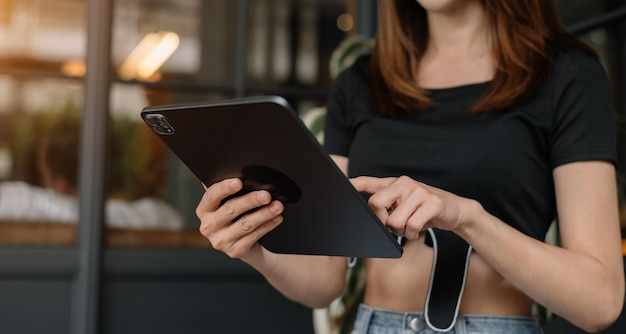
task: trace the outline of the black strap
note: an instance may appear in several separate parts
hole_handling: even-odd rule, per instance
[[[435,331],[448,331],[455,325],[463,292],[465,286],[469,264],[469,260],[472,249],[464,240],[452,232],[431,228],[428,231],[432,241],[434,251],[433,264],[428,292],[425,305],[425,319],[428,326]]]

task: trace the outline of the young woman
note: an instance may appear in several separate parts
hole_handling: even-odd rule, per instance
[[[406,239],[401,259],[365,259],[367,286],[355,325],[355,333],[399,333],[435,330],[462,333],[541,333],[541,328],[530,315],[533,300],[587,331],[597,331],[611,324],[620,313],[625,293],[617,207],[615,170],[616,154],[615,133],[606,75],[591,48],[564,32],[552,0],[384,0],[378,2],[379,24],[372,55],[363,57],[337,78],[329,101],[325,132],[325,148],[359,191],[370,194],[369,204],[388,227]],[[202,232],[216,248],[257,268],[284,296],[312,307],[324,307],[340,294],[345,282],[346,260],[339,258],[272,254],[256,241],[281,223],[283,206],[263,190],[219,203],[243,187],[239,180],[231,179],[209,186],[197,209]],[[543,243],[549,224],[558,217],[561,248]],[[437,273],[433,264],[437,247],[441,266],[459,274]],[[449,313],[451,304],[452,320],[434,325],[439,309]],[[457,294],[451,297],[434,286],[451,283]],[[262,208],[233,222],[234,218],[257,206]]]

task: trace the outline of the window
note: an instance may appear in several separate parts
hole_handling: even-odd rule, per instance
[[[327,92],[331,83],[328,66],[331,53],[352,28],[344,24],[343,31],[336,23],[339,17],[346,14],[346,3],[342,1],[309,1],[263,0],[243,1],[221,0],[204,1],[198,0],[143,0],[139,1],[118,1],[114,10],[112,54],[114,70],[117,77],[111,88],[111,111],[115,141],[121,150],[121,155],[112,160],[112,182],[123,198],[132,201],[149,199],[158,201],[158,207],[175,212],[180,220],[174,223],[172,219],[159,221],[138,220],[133,230],[121,223],[109,228],[107,234],[108,245],[114,247],[210,247],[209,242],[198,233],[199,222],[195,214],[195,208],[203,193],[201,184],[140,120],[139,113],[144,106],[204,101],[247,95],[275,94],[285,96],[301,113],[325,103]],[[150,48],[161,50],[162,59],[153,60],[156,65],[152,71],[141,72],[142,61],[137,54],[143,54],[149,60]],[[155,219],[166,215],[151,215]]]
[[[0,103],[0,212],[0,244],[41,245],[73,245],[76,238],[75,230],[72,225],[76,219],[75,185],[77,169],[77,142],[53,157],[43,155],[44,147],[56,150],[57,142],[70,142],[78,137],[83,95],[82,82],[76,78],[84,74],[85,38],[85,3],[77,0],[54,0],[46,1],[24,0],[7,0],[0,5],[0,93],[3,97]],[[38,211],[28,207],[35,202],[47,207]],[[57,132],[59,127],[63,127],[63,131]]]
[[[144,106],[200,101],[246,95],[274,94],[285,96],[301,113],[324,104],[331,81],[328,66],[332,51],[347,34],[354,30],[344,1],[255,0],[246,2],[227,0],[123,0],[114,2],[111,53],[113,79],[110,97],[110,130],[108,148],[106,222],[106,245],[125,247],[209,247],[208,242],[197,233],[198,222],[194,212],[203,190],[198,181],[141,122],[138,114]],[[39,217],[33,212],[0,220],[7,233],[1,233],[0,244],[39,245],[74,245],[76,237],[74,216],[67,213],[77,209],[76,176],[79,167],[77,154],[83,101],[83,80],[85,73],[86,31],[86,2],[82,0],[12,0],[3,3],[0,12],[0,92],[9,97],[0,102],[0,180],[7,184],[35,189],[49,195],[58,192],[65,201],[64,217]],[[74,174],[62,189],[50,190],[38,164],[38,143],[59,125],[63,127],[62,135],[50,136],[72,143],[66,157],[54,155],[55,164],[69,166]]]

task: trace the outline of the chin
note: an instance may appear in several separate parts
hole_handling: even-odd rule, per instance
[[[437,13],[442,14],[458,12],[459,10],[463,10],[465,7],[471,4],[481,4],[481,0],[415,0],[429,13]]]

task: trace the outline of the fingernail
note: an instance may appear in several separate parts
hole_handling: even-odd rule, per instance
[[[270,211],[275,214],[277,214],[279,213],[281,209],[280,208],[280,204],[278,202],[274,202],[270,207]]]
[[[268,194],[266,192],[262,191],[261,191],[257,193],[257,200],[262,203],[266,203],[269,202]]]
[[[239,181],[237,180],[232,180],[229,184],[230,188],[234,190],[238,189],[239,185]]]

